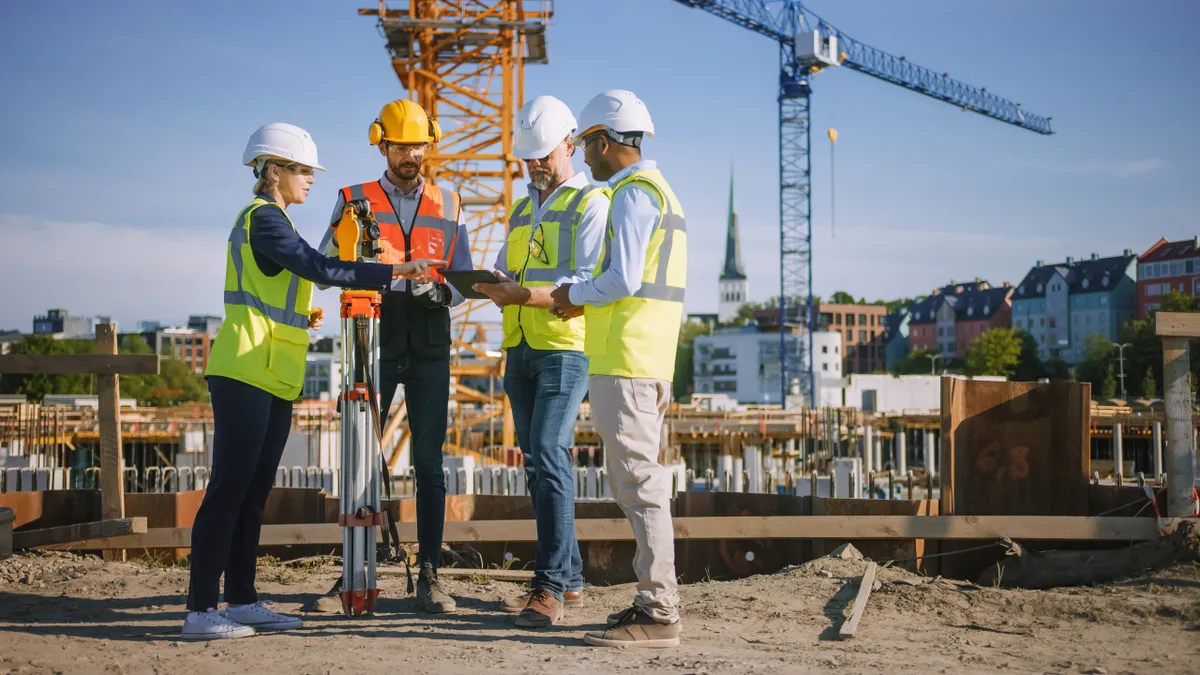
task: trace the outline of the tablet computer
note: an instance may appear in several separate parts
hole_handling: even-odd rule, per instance
[[[488,299],[486,295],[475,290],[471,287],[477,283],[498,283],[499,281],[490,270],[468,270],[458,271],[442,270],[441,274],[463,297],[473,299]]]

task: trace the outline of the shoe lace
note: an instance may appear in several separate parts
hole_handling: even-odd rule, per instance
[[[544,604],[548,603],[553,596],[546,588],[536,588],[531,591],[529,602],[531,604],[534,602],[540,602]]]
[[[626,609],[622,614],[614,627],[623,627],[631,624],[636,620],[637,616],[640,611],[638,607],[632,606]]]

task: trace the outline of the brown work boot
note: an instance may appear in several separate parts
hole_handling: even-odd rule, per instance
[[[532,591],[527,605],[516,619],[514,624],[518,627],[529,628],[541,628],[550,626],[555,624],[563,618],[564,612],[563,603],[554,597],[552,593],[545,589],[538,588]]]
[[[625,648],[666,648],[678,646],[682,623],[678,620],[668,624],[655,621],[638,608],[634,607],[620,613],[621,617],[616,624],[603,631],[587,631],[583,637],[587,644],[595,646]]]
[[[419,572],[416,593],[418,606],[426,612],[435,613],[447,613],[456,611],[456,601],[448,594],[443,591],[437,577],[436,570],[431,567],[423,566]]]
[[[529,591],[519,596],[503,600],[501,607],[502,611],[512,613],[521,613],[529,603],[532,591]],[[582,591],[569,591],[564,593],[564,599],[563,603],[565,607],[579,607],[583,605],[582,596]]]

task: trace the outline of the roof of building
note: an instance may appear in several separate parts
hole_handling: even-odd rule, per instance
[[[909,305],[908,311],[911,315],[910,324],[923,323],[932,323],[936,321],[936,312],[941,306],[943,302],[948,296],[939,293],[930,295]]]
[[[1013,296],[1014,300],[1044,298],[1047,285],[1055,274],[1061,274],[1069,286],[1069,293],[1074,294],[1112,290],[1134,258],[1132,252],[1127,250],[1124,254],[1100,259],[1095,253],[1086,259],[1075,260],[1068,257],[1064,262],[1045,265],[1040,261],[1027,274],[1018,286]]]
[[[737,215],[734,208],[734,184],[733,173],[731,168],[730,199],[729,204],[724,265],[720,276],[720,280],[743,280],[747,279],[740,251],[740,237],[738,227]]]
[[[1128,267],[1134,260],[1133,252],[1128,252],[1124,255],[1105,258],[1099,258],[1082,261],[1072,266],[1072,275],[1068,280],[1070,284],[1070,292],[1073,294],[1099,292],[1109,292],[1115,289],[1120,280],[1125,274]]]
[[[1173,242],[1168,242],[1165,238],[1161,239],[1138,257],[1139,262],[1155,262],[1173,260],[1200,255],[1200,236],[1191,239]]]
[[[1006,285],[999,287],[980,290],[970,293],[965,293],[955,297],[954,309],[958,320],[985,320],[994,317],[997,312],[1007,305],[1006,301],[1014,291],[1011,286]]]
[[[896,312],[888,315],[884,318],[885,326],[883,335],[886,342],[890,340],[900,333],[906,319],[910,319],[911,315],[907,309],[901,308]]]

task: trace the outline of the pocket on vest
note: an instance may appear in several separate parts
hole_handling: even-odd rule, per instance
[[[589,356],[602,356],[607,354],[607,344],[613,316],[613,308],[612,304],[600,307],[586,306],[584,318],[586,322],[584,353]]]
[[[435,310],[428,313],[425,320],[428,342],[430,346],[442,346],[450,344],[450,336],[451,322],[448,310]]]
[[[300,329],[277,325],[272,325],[268,355],[267,371],[283,383],[290,386],[302,385],[306,366],[306,355],[308,347],[307,332]]]

